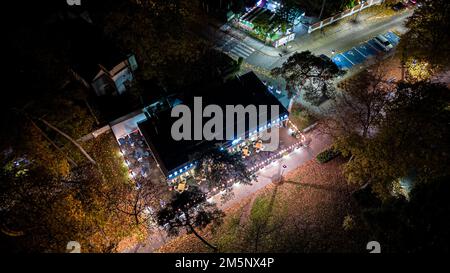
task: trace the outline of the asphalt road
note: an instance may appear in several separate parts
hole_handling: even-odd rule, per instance
[[[258,47],[256,40],[244,39],[242,42],[256,49],[253,53],[244,60],[251,65],[262,67],[269,70],[282,64],[290,55],[296,51],[303,51],[308,50],[317,55],[324,54],[330,56],[333,49],[337,52],[345,51],[360,43],[370,39],[377,35],[385,33],[390,30],[395,30],[401,32],[405,31],[404,25],[406,18],[412,14],[411,10],[386,18],[380,19],[361,20],[355,24],[350,22],[345,24],[337,31],[331,33],[326,27],[323,35],[318,31],[298,37],[287,45],[291,46],[289,49],[281,48],[276,49],[265,46],[260,42]],[[283,57],[279,57],[279,53],[284,51]]]

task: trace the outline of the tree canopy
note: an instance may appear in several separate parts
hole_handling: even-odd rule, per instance
[[[180,71],[198,60],[206,50],[205,41],[196,35],[188,28],[193,22],[194,16],[198,21],[198,1],[164,0],[147,0],[143,1],[127,0],[112,8],[109,14],[102,21],[106,34],[119,44],[124,50],[131,51],[136,55],[139,66],[138,72],[143,79],[155,79],[166,85],[175,82],[181,83],[185,79]]]
[[[450,190],[448,181],[449,176],[432,179],[426,184],[420,183],[413,187],[408,201],[402,197],[391,197],[383,203],[362,209],[362,218],[367,234],[370,234],[371,238],[376,238],[381,243],[383,252],[390,253],[413,253],[436,252],[449,252],[449,247],[447,243],[450,240],[448,231],[450,228],[448,218],[450,211],[450,203],[448,197]]]
[[[184,229],[188,233],[192,233],[209,247],[216,251],[217,247],[213,246],[196,232],[195,228],[203,229],[211,223],[217,225],[221,224],[224,214],[215,204],[207,202],[205,193],[201,192],[196,186],[194,188],[183,192],[180,194],[175,193],[171,202],[169,203],[157,213],[157,221],[160,226],[165,227],[169,235],[178,235],[180,231]]]
[[[240,154],[231,154],[227,151],[221,151],[217,149],[213,149],[206,152],[201,155],[198,161],[198,166],[196,170],[196,178],[200,184],[206,184],[207,188],[210,190],[216,189],[217,192],[224,191],[223,196],[225,200],[232,196],[232,186],[236,183],[240,183],[244,185],[249,185],[255,177],[248,171],[247,167],[244,163]]]
[[[134,195],[134,187],[123,164],[111,139],[102,137],[96,139],[91,151],[99,165],[84,165],[77,168],[70,168],[62,155],[54,152],[52,148],[45,140],[38,137],[34,143],[34,153],[30,153],[33,149],[28,149],[26,154],[19,154],[14,150],[1,158],[2,168],[0,174],[2,182],[0,186],[1,228],[1,236],[2,245],[18,252],[65,252],[68,241],[78,241],[81,245],[81,252],[114,252],[121,240],[130,235],[144,232],[143,227],[136,224],[133,217],[123,213],[118,209],[127,205],[129,199]]]
[[[395,88],[395,84],[387,83],[385,79],[385,74],[379,65],[372,72],[363,71],[351,78],[339,83],[338,87],[342,90],[336,97],[331,106],[323,111],[325,117],[322,129],[327,133],[337,137],[346,137],[354,134],[359,135],[363,138],[373,135],[384,118],[384,112],[390,98],[390,93]]]
[[[402,38],[400,42],[400,46],[408,58],[410,57],[418,60],[419,62],[424,61],[430,64],[434,67],[448,67],[450,59],[450,35],[448,30],[450,29],[450,3],[446,0],[423,0],[420,6],[415,9],[413,15],[409,17],[406,26],[409,30]]]
[[[322,100],[334,97],[334,89],[333,80],[337,77],[344,74],[330,59],[313,55],[310,51],[304,51],[299,53],[297,52],[290,56],[287,61],[283,63],[281,67],[274,68],[271,72],[273,76],[280,76],[286,80],[288,95],[291,97],[298,94],[302,91],[304,91],[304,98],[314,104],[319,104]]]
[[[378,127],[376,135],[369,138],[364,138],[359,135],[353,134],[337,139],[336,146],[346,155],[351,155],[352,159],[345,167],[344,171],[349,181],[363,185],[367,183],[371,184],[380,197],[386,198],[391,195],[393,183],[397,179],[408,176],[413,171],[416,175],[416,180],[420,182],[426,182],[431,179],[435,179],[448,173],[447,163],[449,159],[450,133],[448,127],[450,121],[449,108],[450,97],[448,88],[442,85],[425,82],[400,83],[393,94],[393,98],[386,105],[383,119]]]

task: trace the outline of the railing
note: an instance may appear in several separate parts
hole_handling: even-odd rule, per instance
[[[352,15],[362,10],[374,5],[378,5],[382,3],[384,0],[369,0],[367,1],[352,8],[353,9],[346,10],[336,15],[330,17],[314,24],[309,26],[308,30],[308,34],[314,31],[322,28],[344,18]]]

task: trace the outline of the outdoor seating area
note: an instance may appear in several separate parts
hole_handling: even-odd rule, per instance
[[[193,169],[192,171],[183,175],[178,177],[178,178],[171,181],[169,181],[169,190],[171,191],[173,190],[179,193],[181,193],[187,190],[191,187],[197,187],[199,186],[194,178],[193,171],[194,173]]]
[[[271,151],[264,151],[265,145],[262,139],[255,137],[245,140],[230,149],[230,152],[240,153],[244,159],[244,162],[248,167],[250,171],[256,171],[271,163],[273,161],[289,153],[295,149],[305,144],[303,134],[295,128],[291,126],[288,127],[279,127],[279,144],[278,149]]]
[[[137,182],[137,186],[139,187],[143,179],[147,178],[151,170],[151,166],[150,162],[152,159],[150,150],[146,144],[144,139],[139,130],[135,130],[130,134],[125,136],[118,139],[119,145],[123,155],[125,162],[129,169],[130,176]]]

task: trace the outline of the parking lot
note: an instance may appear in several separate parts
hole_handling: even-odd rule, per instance
[[[349,69],[358,64],[362,63],[369,58],[374,56],[378,54],[383,54],[386,52],[380,45],[376,43],[374,38],[360,44],[345,52],[336,54],[331,58],[334,63],[341,69]],[[400,38],[396,34],[390,31],[382,35],[395,47],[399,42]]]

